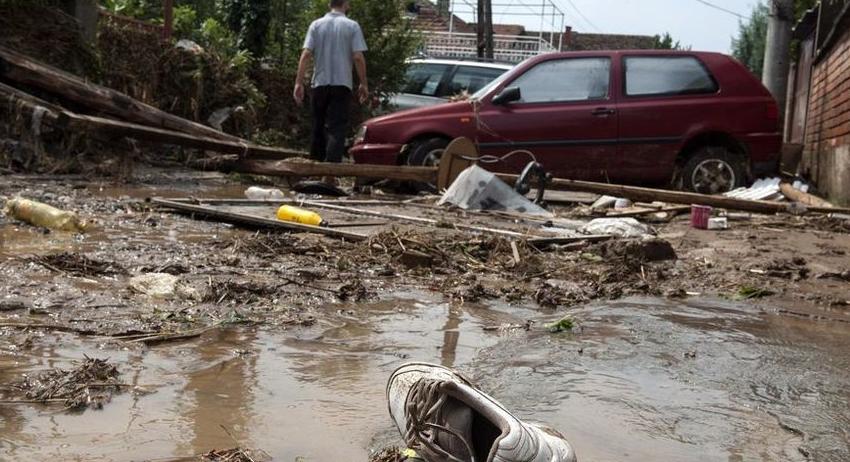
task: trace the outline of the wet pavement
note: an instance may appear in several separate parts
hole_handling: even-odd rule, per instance
[[[147,348],[75,339],[68,335],[38,335],[29,351],[16,352],[6,344],[0,357],[2,378],[62,365],[85,355],[110,358],[119,364],[128,382],[156,390],[155,394],[120,394],[104,410],[70,414],[54,407],[0,406],[0,460],[145,460],[196,454],[236,445],[224,428],[243,446],[261,448],[277,460],[366,460],[370,450],[399,441],[387,414],[383,391],[386,378],[393,368],[407,360],[424,360],[461,368],[521,417],[549,423],[568,436],[583,461],[648,460],[710,461],[789,460],[841,461],[850,459],[850,359],[847,354],[850,337],[848,325],[820,323],[768,314],[751,305],[718,300],[676,302],[642,297],[570,310],[579,325],[574,333],[550,334],[539,325],[562,314],[501,304],[453,306],[423,293],[411,293],[369,304],[327,306],[327,314],[314,326],[284,330],[270,327],[233,328],[211,332],[196,341]],[[528,318],[540,321],[530,330],[485,331],[482,327],[523,322]]]

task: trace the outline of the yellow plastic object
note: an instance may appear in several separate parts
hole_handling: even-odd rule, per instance
[[[285,205],[279,208],[277,212],[277,218],[282,221],[286,221],[316,226],[324,226],[326,223],[319,214],[311,211],[296,207]]]
[[[72,232],[85,232],[87,224],[74,213],[58,209],[46,204],[20,198],[14,198],[7,201],[4,212],[8,216],[31,224],[37,226],[58,230]]]

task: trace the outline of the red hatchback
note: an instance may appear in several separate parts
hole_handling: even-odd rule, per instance
[[[450,139],[465,136],[476,141],[482,154],[501,157],[516,151],[520,152],[488,167],[500,172],[517,172],[533,157],[556,177],[634,184],[661,184],[675,181],[679,187],[706,193],[724,192],[747,183],[753,177],[777,172],[781,145],[778,105],[767,90],[745,67],[731,57],[716,53],[667,51],[611,51],[544,54],[527,60],[473,95],[470,100],[405,111],[369,120],[358,129],[351,152],[356,162],[366,164],[435,165]]]

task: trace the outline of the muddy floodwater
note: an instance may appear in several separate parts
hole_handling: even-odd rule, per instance
[[[556,319],[535,309],[498,304],[453,306],[424,293],[407,293],[369,304],[326,306],[327,314],[314,326],[292,330],[263,327],[234,328],[210,332],[195,342],[148,348],[114,348],[94,340],[76,340],[65,334],[39,336],[31,349],[18,355],[7,344],[0,359],[0,371],[6,376],[53,367],[86,355],[111,358],[121,364],[130,383],[153,390],[151,394],[120,394],[104,410],[69,414],[51,407],[0,406],[0,460],[144,460],[191,455],[234,444],[222,426],[242,445],[261,448],[277,460],[367,460],[369,451],[398,441],[388,416],[384,396],[385,379],[394,367],[408,360],[426,360],[460,368],[478,380],[481,386],[526,419],[548,422],[567,435],[584,461],[650,460],[706,461],[849,460],[850,415],[850,331],[845,323],[815,323],[766,313],[752,306],[717,300],[670,301],[650,298],[636,298],[570,310],[580,326],[575,333],[552,334],[541,328],[487,331],[484,327]]]
[[[621,241],[542,251],[478,236],[434,235],[437,229],[395,228],[366,242],[348,242],[316,236],[266,233],[175,214],[144,203],[145,196],[239,198],[246,187],[223,177],[201,177],[195,173],[154,171],[141,184],[112,186],[71,179],[1,178],[0,196],[22,195],[93,217],[97,226],[85,235],[48,232],[0,216],[0,461],[167,461],[237,447],[262,451],[276,461],[367,461],[377,450],[402,444],[389,416],[383,391],[392,369],[407,361],[428,361],[460,369],[521,418],[544,422],[566,434],[582,461],[849,461],[850,445],[850,229],[844,223],[799,217],[764,217],[734,222],[731,231],[709,232],[690,230],[686,216],[657,227],[657,238],[673,255],[653,260],[616,250],[642,247],[638,243]],[[118,371],[111,379],[116,391],[101,409],[67,410],[63,398],[34,403],[19,384],[46,372],[73,369],[85,358],[107,359]],[[133,277],[164,272],[178,280],[173,296],[157,300],[132,288]],[[544,325],[568,315],[575,323],[571,332],[551,333]],[[433,266],[402,261],[408,246],[434,260]],[[150,335],[165,341],[139,341]]]

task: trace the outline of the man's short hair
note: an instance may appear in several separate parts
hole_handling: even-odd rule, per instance
[[[340,8],[349,0],[330,0],[330,7],[333,8]]]

